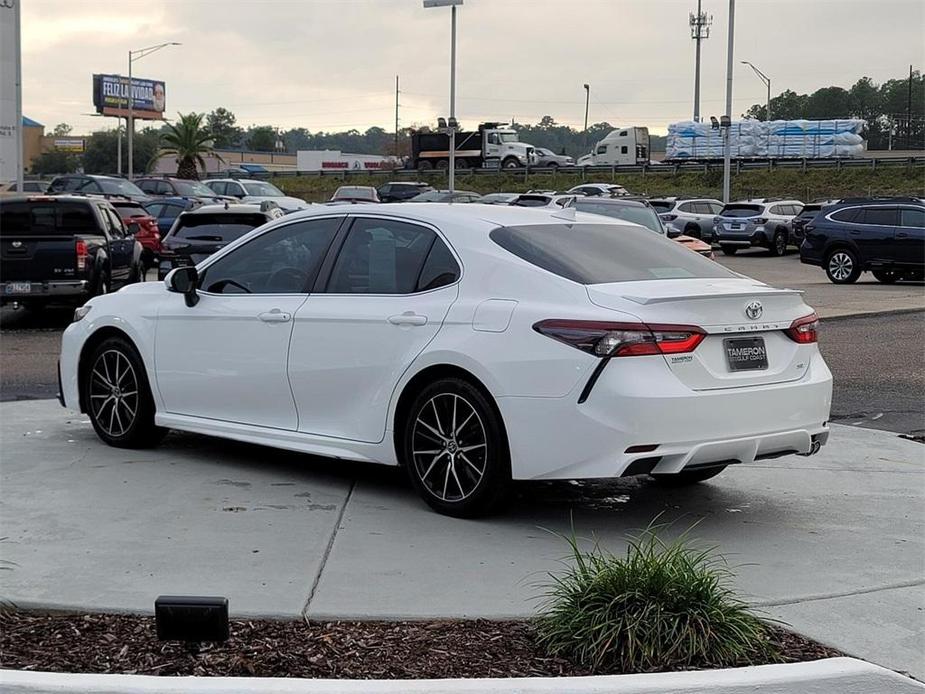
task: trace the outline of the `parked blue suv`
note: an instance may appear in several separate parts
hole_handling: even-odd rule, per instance
[[[830,281],[837,284],[855,283],[863,271],[870,271],[878,281],[888,284],[901,279],[922,280],[925,275],[925,204],[920,198],[849,198],[824,208],[804,228],[804,239],[800,248],[801,262],[823,267]]]

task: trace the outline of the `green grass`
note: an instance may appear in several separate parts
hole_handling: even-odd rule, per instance
[[[539,644],[551,655],[567,657],[595,672],[648,672],[684,668],[739,666],[780,660],[780,655],[769,639],[769,627],[747,608],[729,586],[733,575],[724,558],[712,549],[698,549],[686,535],[669,543],[659,538],[659,527],[653,526],[631,540],[625,556],[613,556],[596,546],[588,552],[580,549],[575,537],[566,537],[571,550],[570,565],[562,574],[550,574],[550,581],[544,585],[544,601],[535,622]]]
[[[732,176],[732,198],[775,196],[790,197],[806,201],[817,198],[840,197],[855,195],[912,195],[925,196],[925,168],[901,165],[881,166],[877,170],[857,168],[821,169],[804,171],[784,169],[743,171]],[[629,174],[615,173],[589,174],[583,179],[581,172],[531,175],[498,173],[490,175],[457,175],[456,185],[457,189],[481,192],[522,192],[532,188],[564,190],[585,181],[619,183],[632,192],[651,195],[699,195],[721,198],[722,186],[722,171],[715,170],[707,172]],[[380,176],[334,176],[305,175],[273,177],[272,181],[288,194],[299,196],[315,203],[329,199],[339,185],[356,185],[377,186],[393,178]],[[439,188],[446,188],[445,173],[424,174],[400,172],[393,177],[397,180],[424,180]]]

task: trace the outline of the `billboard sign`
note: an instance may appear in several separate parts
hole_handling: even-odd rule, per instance
[[[85,142],[83,138],[54,138],[52,145],[54,150],[78,153],[82,153],[85,148]]]
[[[97,112],[103,115],[127,117],[129,104],[129,89],[128,78],[120,75],[106,74],[93,74],[93,103]],[[132,109],[134,118],[145,119],[162,120],[166,104],[165,82],[161,81],[132,77]]]

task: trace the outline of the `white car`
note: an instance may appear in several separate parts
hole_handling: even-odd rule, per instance
[[[286,213],[308,208],[311,204],[302,199],[286,195],[278,188],[269,182],[253,179],[213,179],[202,181],[218,195],[224,195],[239,198],[242,202],[259,204],[265,201],[273,202]]]
[[[563,194],[552,192],[531,192],[520,194],[507,204],[514,206],[532,208],[542,208],[559,209],[570,206],[575,200],[576,195]]]
[[[131,448],[154,445],[170,428],[338,458],[404,466],[419,494],[438,512],[472,517],[497,507],[513,479],[611,478],[646,473],[666,483],[692,483],[712,477],[725,468],[788,454],[814,454],[827,438],[833,379],[816,345],[817,318],[797,291],[775,289],[735,273],[637,225],[583,213],[503,206],[400,203],[313,209],[284,217],[254,230],[193,267],[177,268],[161,283],[138,283],[82,305],[64,334],[59,368],[64,406],[86,412],[99,437],[110,445]]]
[[[582,184],[572,187],[566,192],[570,194],[576,194],[593,197],[619,197],[626,196],[630,194],[623,186],[616,184],[594,183]]]

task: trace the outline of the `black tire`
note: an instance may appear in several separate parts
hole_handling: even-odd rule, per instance
[[[828,278],[832,283],[839,284],[850,284],[856,282],[862,272],[856,253],[850,249],[846,248],[837,248],[827,256],[825,264],[825,270]]]
[[[436,169],[441,170],[446,170],[449,168],[449,164],[448,160],[444,159],[439,159],[436,164]]]
[[[686,225],[683,233],[694,238],[701,239],[702,237],[702,233],[699,225],[690,223]]]
[[[454,165],[457,170],[469,168],[469,164],[466,158],[455,158]]]
[[[739,248],[735,246],[724,245],[721,244],[721,249],[724,254],[728,256],[734,256]]]
[[[555,171],[559,168],[559,164],[555,162],[551,162],[551,163],[547,165],[547,168],[552,170]]]
[[[658,484],[665,487],[682,487],[692,485],[712,478],[718,475],[726,469],[726,465],[719,466],[688,471],[682,471],[678,473],[670,474],[653,474],[649,476]]]
[[[900,273],[894,270],[873,270],[872,273],[875,278],[881,283],[886,284],[893,284],[900,279]]]
[[[81,375],[81,387],[84,405],[92,425],[100,439],[111,446],[122,448],[145,448],[157,445],[168,431],[154,424],[155,406],[142,360],[134,346],[126,338],[112,337],[101,342],[92,352]]]
[[[433,170],[433,165],[431,161],[425,160],[420,160],[418,163],[418,170]]]
[[[514,157],[508,157],[502,161],[502,169],[515,169],[521,166],[520,162]]]
[[[415,398],[403,423],[401,460],[414,488],[427,504],[440,513],[461,518],[471,518],[485,515],[497,509],[506,496],[511,482],[510,455],[500,416],[486,396],[469,382],[458,378],[445,378],[426,386]]]
[[[775,257],[781,257],[785,255],[787,250],[788,240],[786,231],[778,229],[773,236],[769,250],[770,254]]]

